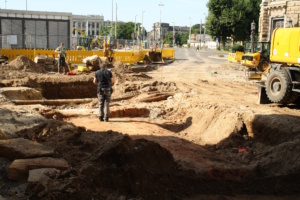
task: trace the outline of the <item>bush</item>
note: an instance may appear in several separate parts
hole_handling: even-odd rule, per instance
[[[239,44],[234,44],[232,48],[232,52],[235,53],[236,51],[243,52],[244,52],[244,46],[243,46]]]

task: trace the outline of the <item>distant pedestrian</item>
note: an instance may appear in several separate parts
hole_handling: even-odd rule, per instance
[[[66,66],[67,68],[65,60],[66,54],[66,48],[64,47],[64,43],[61,43],[59,47],[56,48],[55,52],[59,53],[58,54],[58,72],[59,74],[62,66],[64,68],[62,69],[65,74],[66,72]]]
[[[107,65],[105,62],[100,69],[101,70],[96,71],[93,83],[97,85],[97,93],[99,104],[99,120],[102,121],[108,121],[109,119],[109,104],[111,99],[111,95],[113,91],[112,88],[112,87],[114,84],[114,82],[111,71],[107,70]]]

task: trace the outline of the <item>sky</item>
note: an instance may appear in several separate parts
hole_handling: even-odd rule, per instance
[[[160,22],[160,16],[161,18],[161,22],[168,23],[172,26],[174,21],[175,26],[188,26],[201,23],[200,21],[204,22],[205,16],[208,12],[206,5],[209,0],[134,0],[26,0],[0,0],[0,9],[22,10],[26,10],[26,1],[27,3],[27,11],[37,11],[60,12],[70,12],[74,14],[85,15],[103,15],[105,20],[112,20],[112,1],[113,3],[113,21],[115,21],[116,9],[116,3],[118,8],[117,13],[118,17],[118,21],[129,22],[135,22],[135,17],[137,22],[142,23],[142,17],[143,19],[143,24],[147,31],[151,30],[154,22]],[[159,4],[163,4],[163,6],[159,6]]]

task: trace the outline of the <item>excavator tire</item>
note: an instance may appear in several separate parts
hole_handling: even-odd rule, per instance
[[[298,94],[292,91],[291,85],[292,85],[287,73],[283,70],[275,70],[270,73],[270,74],[267,79],[266,84],[266,92],[268,97],[270,101],[274,103],[287,104],[293,103],[297,98]]]
[[[259,62],[259,64],[257,68],[257,69],[259,72],[263,72],[268,68],[269,64],[266,60],[261,60],[263,61]]]

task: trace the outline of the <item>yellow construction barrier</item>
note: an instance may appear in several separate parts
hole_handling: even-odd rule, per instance
[[[136,50],[137,51],[126,51],[116,50],[118,51],[114,51],[114,59],[117,61],[122,61],[124,63],[128,64],[132,64],[137,63],[140,59],[140,51]]]
[[[174,48],[170,48],[166,49],[163,49],[162,52],[162,58],[165,59],[175,59],[175,53]]]
[[[6,56],[8,57],[10,61],[15,59],[19,56],[22,55],[27,57],[34,62],[34,58],[39,55],[42,56],[53,57],[57,57],[57,53],[53,50],[39,49],[0,49],[0,55]],[[127,51],[119,50],[115,50],[113,54],[114,59],[117,61],[121,61],[127,64],[133,64],[143,60],[146,53],[151,50],[137,50]],[[71,63],[74,64],[81,64],[83,59],[90,56],[97,55],[102,58],[104,53],[103,51],[83,51],[69,50],[65,53],[67,53],[66,61]],[[162,52],[162,57],[165,59],[174,59],[175,57],[174,49],[163,49]],[[162,51],[159,49],[157,49],[157,51]]]
[[[229,53],[228,58],[228,62],[241,62],[242,58],[242,57],[244,54],[244,52],[240,52],[238,51],[235,53]]]

